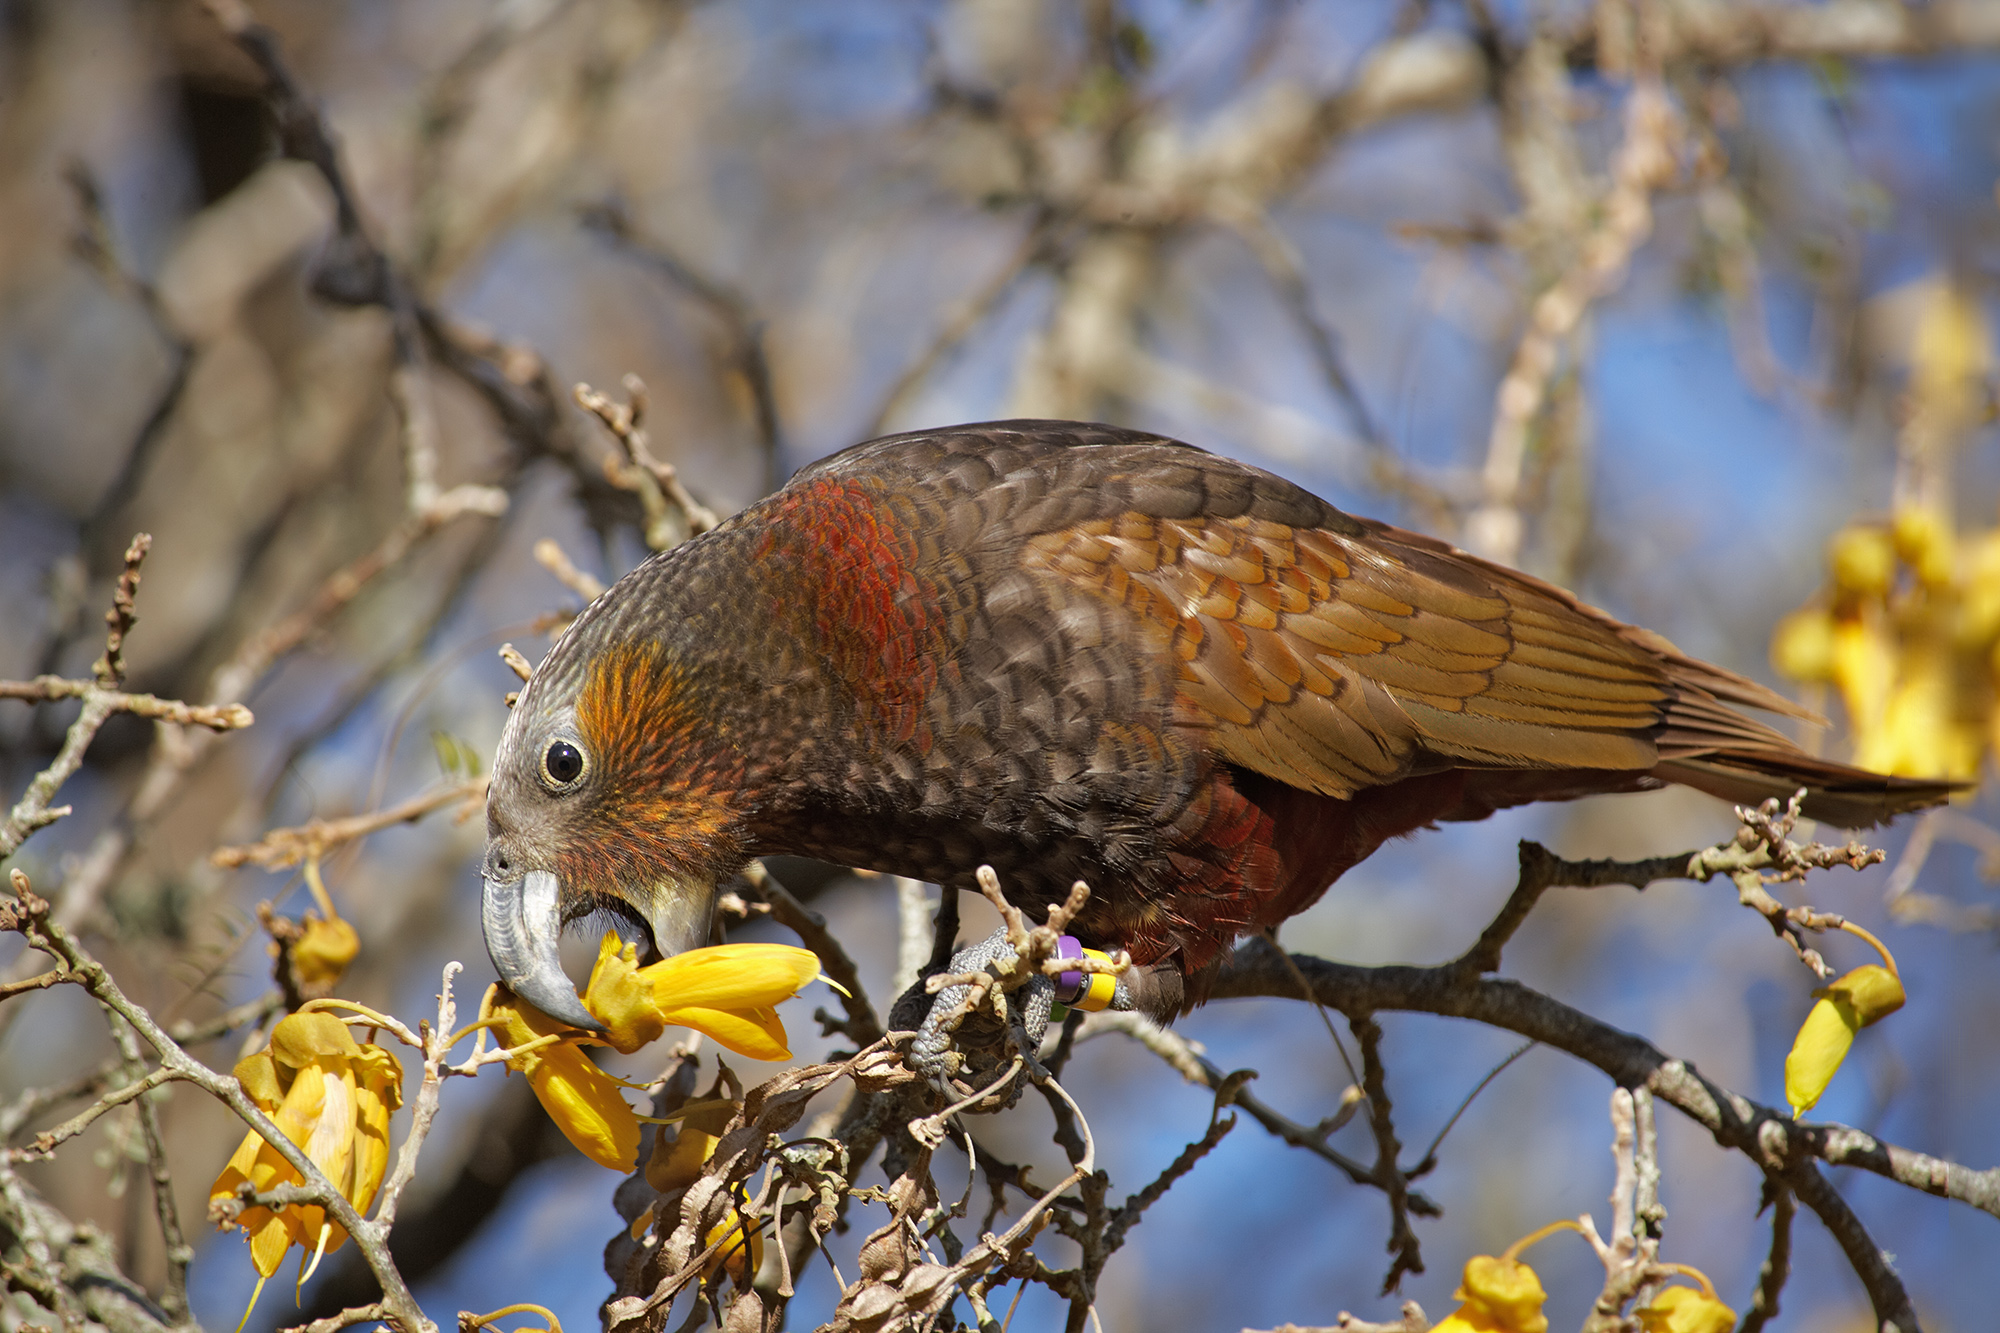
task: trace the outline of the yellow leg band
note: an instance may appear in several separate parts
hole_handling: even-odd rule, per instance
[[[1117,978],[1114,974],[1099,972],[1086,974],[1087,984],[1083,994],[1074,1002],[1073,1007],[1087,1011],[1101,1011],[1110,1007],[1115,994]],[[1084,949],[1086,957],[1109,963],[1110,957],[1105,952],[1093,949]]]

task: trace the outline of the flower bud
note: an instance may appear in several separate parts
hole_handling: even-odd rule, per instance
[[[297,980],[309,993],[329,990],[337,984],[359,952],[358,934],[350,923],[338,917],[325,919],[308,911],[303,932],[292,946],[291,957]]]
[[[1541,1313],[1547,1295],[1531,1267],[1513,1258],[1478,1255],[1467,1261],[1455,1298],[1463,1302],[1461,1308],[1433,1327],[1433,1333],[1546,1333],[1549,1320]]]
[[[1829,545],[1828,558],[1835,585],[1843,593],[1866,597],[1876,597],[1885,594],[1893,584],[1896,571],[1896,553],[1891,534],[1881,527],[1856,525],[1844,529],[1834,536]]]
[[[1801,1028],[1786,1061],[1786,1095],[1795,1118],[1802,1115],[1819,1101],[1850,1047],[1856,1032],[1904,1006],[1905,992],[1897,975],[1881,965],[1869,964],[1857,968],[1813,993],[1819,998]]]
[[[1650,1305],[1635,1312],[1645,1333],[1731,1333],[1737,1318],[1734,1310],[1717,1299],[1711,1286],[1704,1291],[1684,1286],[1672,1286],[1663,1289]]]

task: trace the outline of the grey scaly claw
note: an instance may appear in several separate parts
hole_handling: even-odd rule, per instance
[[[919,1026],[907,1062],[921,1074],[944,1085],[967,1065],[966,1052],[953,1046],[963,1019],[952,1020],[972,989],[970,982],[945,987],[936,994]],[[1046,976],[1034,975],[1013,993],[1009,1006],[1010,1020],[1017,1025],[1021,1049],[1030,1053],[1037,1049],[1047,1027],[1055,992],[1054,982]],[[1004,929],[955,953],[947,968],[953,974],[963,974],[984,971],[997,976],[1001,965],[1018,957]]]

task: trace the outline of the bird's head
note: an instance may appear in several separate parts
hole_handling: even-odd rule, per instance
[[[517,702],[499,745],[488,800],[488,834],[484,861],[483,930],[491,959],[506,986],[551,1016],[584,1029],[598,1029],[559,962],[563,926],[589,916],[604,916],[619,933],[662,958],[704,944],[708,939],[717,886],[742,860],[730,798],[737,775],[688,666],[651,639],[619,641],[610,619],[587,614],[551,653]]]

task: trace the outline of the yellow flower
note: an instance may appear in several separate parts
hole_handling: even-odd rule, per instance
[[[1819,998],[1801,1028],[1786,1061],[1786,1094],[1795,1118],[1802,1115],[1817,1103],[1846,1055],[1856,1032],[1904,1006],[1905,992],[1894,970],[1870,963],[1857,968],[1813,993]]]
[[[608,1043],[626,1054],[657,1038],[666,1026],[682,1026],[702,1031],[736,1053],[766,1062],[790,1058],[784,1028],[774,1008],[819,975],[819,959],[808,950],[777,944],[730,944],[688,951],[643,968],[637,966],[635,946],[623,943],[615,933],[607,933],[582,1002],[609,1030]]]
[[[554,1122],[583,1154],[604,1167],[626,1173],[633,1171],[640,1134],[637,1118],[622,1096],[620,1081],[598,1068],[576,1044],[582,1034],[495,986],[482,1007],[481,1019],[494,1021],[495,1036],[503,1048],[532,1047],[506,1061],[512,1070],[525,1073],[538,1100]]]
[[[807,950],[777,944],[735,944],[692,950],[641,969],[634,948],[608,932],[582,1001],[609,1031],[602,1041],[628,1055],[660,1036],[668,1025],[701,1030],[734,1052],[765,1061],[790,1058],[783,1026],[773,1006],[791,996],[820,973],[817,957]],[[622,1082],[598,1068],[577,1045],[601,1040],[559,1023],[528,1003],[495,988],[482,1010],[482,1019],[492,1019],[505,1049],[541,1042],[508,1062],[511,1068],[527,1074],[538,1099],[570,1140],[595,1162],[623,1173],[634,1170],[639,1136],[638,1120],[621,1093]]]
[[[1708,1278],[1697,1270],[1679,1265],[1671,1265],[1679,1272],[1701,1282],[1701,1290],[1680,1286],[1666,1287],[1650,1305],[1635,1312],[1645,1333],[1731,1333],[1736,1321],[1736,1312],[1718,1299]]]
[[[1517,1241],[1499,1256],[1477,1255],[1467,1262],[1455,1298],[1464,1304],[1432,1328],[1432,1333],[1547,1333],[1548,1321],[1541,1311],[1547,1296],[1534,1270],[1516,1258],[1520,1252],[1558,1230],[1580,1230],[1576,1222],[1564,1219],[1543,1227]]]
[[[1828,549],[1828,561],[1836,588],[1843,593],[1860,596],[1878,596],[1888,591],[1894,581],[1897,565],[1895,545],[1890,532],[1876,525],[1855,525],[1842,530],[1831,539]]]
[[[301,1011],[276,1024],[268,1048],[238,1063],[235,1074],[244,1090],[362,1214],[368,1210],[387,1170],[390,1114],[400,1106],[402,1069],[393,1055],[377,1045],[356,1043],[346,1024],[330,1012]],[[319,1254],[340,1248],[347,1233],[318,1206],[297,1204],[274,1211],[259,1206],[244,1210],[234,1223],[249,1235],[253,1261],[260,1276],[258,1292],[292,1244]],[[282,1184],[300,1182],[299,1174],[258,1131],[251,1130],[211,1188],[211,1203],[231,1198],[244,1181],[260,1192]]]
[[[732,1239],[703,1267],[704,1280],[713,1278],[720,1269],[739,1285],[747,1285],[762,1263],[763,1241],[761,1230],[755,1221],[744,1216],[740,1210],[741,1199],[739,1194],[737,1205],[708,1231],[704,1239],[704,1247],[715,1244],[727,1235]]]
[[[320,914],[307,910],[304,929],[292,945],[292,963],[298,983],[309,993],[324,994],[335,986],[358,953],[360,940],[353,927],[341,918],[323,881],[317,855],[306,859],[303,872],[308,888],[320,910]]]
[[[1771,660],[1781,674],[1796,680],[1814,682],[1834,680],[1836,663],[1835,648],[1836,625],[1832,616],[1822,608],[1806,608],[1790,615],[1780,622],[1774,632],[1770,652]]]
[[[1878,937],[1850,921],[1842,921],[1839,928],[1864,940],[1882,956],[1883,965],[1865,964],[1812,993],[1819,999],[1804,1022],[1786,1061],[1786,1093],[1795,1119],[1816,1104],[1847,1053],[1856,1032],[1903,1007],[1906,997],[1893,956]]]
[[[1465,1304],[1433,1328],[1433,1333],[1547,1333],[1548,1319],[1540,1312],[1547,1296],[1532,1268],[1517,1260],[1478,1255],[1467,1262],[1456,1298]]]
[[[353,926],[337,916],[325,919],[308,910],[303,931],[292,947],[292,961],[299,984],[310,992],[328,990],[337,984],[359,951],[359,938]]]

